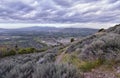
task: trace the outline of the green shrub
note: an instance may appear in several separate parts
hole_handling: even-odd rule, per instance
[[[84,61],[80,60],[77,56],[77,54],[73,53],[75,54],[65,54],[63,57],[62,62],[65,63],[69,63],[73,65],[80,70],[84,72],[89,71],[92,69],[97,67],[103,64],[105,61],[104,59],[100,58],[96,60],[92,61]]]
[[[79,68],[79,67],[81,64],[81,62],[79,58],[78,58],[76,53],[72,54],[64,54],[62,61],[63,63],[66,62],[64,63],[69,63],[73,65],[77,68]]]
[[[0,57],[11,56],[12,55],[21,54],[25,54],[32,53],[36,52],[36,49],[34,48],[26,48],[24,49],[20,49],[17,51],[13,49],[9,50],[11,51],[4,50],[6,51],[1,51],[0,53]]]
[[[26,54],[26,50],[24,49],[19,49],[18,52],[18,54]]]
[[[26,48],[26,53],[34,53],[35,52],[35,48]]]
[[[84,72],[91,71],[91,69],[95,68],[103,64],[104,60],[99,59],[95,61],[91,61],[83,62],[84,63],[80,66],[80,70],[82,70]]]
[[[23,54],[34,53],[36,51],[35,48],[26,48],[24,49],[19,49],[18,54]]]
[[[3,52],[3,57],[8,56],[15,55],[16,53],[16,51],[15,50],[11,50],[9,51]]]

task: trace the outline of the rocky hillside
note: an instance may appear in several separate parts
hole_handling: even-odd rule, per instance
[[[80,41],[74,43],[70,45],[66,51],[67,53],[76,52],[79,54],[79,58],[83,60],[93,60],[103,58],[101,59],[107,60],[111,60],[120,61],[120,57],[119,59],[120,55],[120,25],[116,25],[115,27],[112,27],[104,31],[99,32],[94,34],[95,35],[89,36]]]
[[[120,24],[118,25],[117,25],[108,29],[107,32],[110,32],[120,34]]]
[[[28,54],[18,55],[6,57],[0,59],[0,78],[120,78],[120,25],[116,25],[116,26],[110,28],[106,30],[103,29],[96,33],[81,40],[73,42],[71,44],[63,46],[57,46],[53,48],[43,52],[34,53]]]
[[[120,25],[116,25],[116,26],[110,28],[106,30],[102,29],[102,31],[100,28],[99,32],[96,33],[83,39],[79,41],[74,42],[66,48],[65,53],[62,58],[61,61],[62,62],[66,62],[71,64],[78,68],[79,70],[83,72],[83,74],[84,78],[120,78],[120,47]]]

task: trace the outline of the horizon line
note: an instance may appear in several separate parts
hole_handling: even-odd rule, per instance
[[[103,24],[99,23],[80,23],[66,24],[57,24],[59,23],[53,24],[41,24],[37,23],[39,24],[35,23],[36,24],[32,23],[0,23],[0,28],[7,29],[14,29],[21,28],[32,27],[36,27],[34,26],[39,27],[50,27],[63,28],[86,28],[99,29],[103,28],[106,29],[108,28],[116,25],[115,23],[101,23]]]

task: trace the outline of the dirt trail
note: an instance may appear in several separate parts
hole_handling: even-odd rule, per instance
[[[64,54],[65,54],[65,51],[63,52],[58,56],[57,57],[55,63],[55,64],[59,64],[62,59]]]

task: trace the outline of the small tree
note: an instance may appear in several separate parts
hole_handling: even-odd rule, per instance
[[[70,38],[72,39],[69,41],[74,42],[75,41],[74,38]]]
[[[101,29],[99,29],[98,32],[104,32],[106,30],[103,28]]]
[[[15,47],[14,47],[17,52],[18,50],[18,45],[16,43]]]

